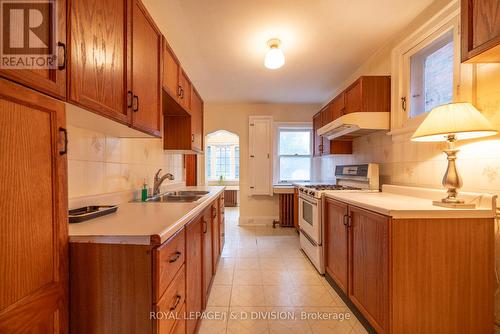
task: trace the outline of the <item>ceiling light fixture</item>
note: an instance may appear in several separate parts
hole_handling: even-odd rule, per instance
[[[272,70],[277,69],[283,66],[285,62],[285,59],[283,51],[280,48],[281,41],[278,39],[270,39],[267,43],[270,49],[266,54],[264,63],[265,67]]]

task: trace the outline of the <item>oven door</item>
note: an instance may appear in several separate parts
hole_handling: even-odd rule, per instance
[[[321,245],[320,210],[320,200],[310,197],[304,197],[300,196],[299,199],[299,225],[302,230],[319,245]]]

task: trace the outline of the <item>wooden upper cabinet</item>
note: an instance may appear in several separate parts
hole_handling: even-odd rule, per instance
[[[132,90],[133,94],[132,105],[132,127],[156,136],[160,136],[161,98],[161,83],[160,79],[161,70],[160,66],[161,62],[161,43],[162,39],[161,34],[143,5],[139,0],[134,0],[132,12]]]
[[[317,134],[317,130],[322,127],[322,119],[321,112],[319,112],[313,116],[313,156],[320,156],[322,155],[323,147],[323,139]]]
[[[348,230],[346,218],[348,210],[347,204],[327,198],[325,202],[325,270],[342,290],[347,294],[348,280]]]
[[[331,103],[330,103],[327,105],[320,111],[321,115],[321,126],[323,126],[333,121],[333,116],[331,112]]]
[[[60,99],[66,99],[66,70],[68,63],[66,45],[66,1],[62,0],[55,1],[57,13],[57,28],[55,32],[56,36],[50,36],[50,40],[54,40],[56,45],[58,61],[57,68],[51,69],[30,70],[10,69],[0,69],[0,76],[8,78],[21,84]],[[46,34],[51,35],[53,31],[48,31]]]
[[[176,57],[167,42],[165,38],[163,38],[163,65],[162,84],[163,88],[170,96],[176,100],[180,99],[179,73],[180,66],[178,61]]]
[[[382,215],[359,208],[350,206],[349,211],[350,220],[349,225],[349,246],[350,250],[349,263],[349,279],[348,294],[350,299],[360,311],[370,322],[378,333],[389,333],[389,230],[390,218]]]
[[[201,312],[203,309],[203,302],[202,295],[203,283],[202,279],[203,275],[202,256],[202,219],[199,217],[186,226],[186,307],[186,312]],[[187,334],[193,334],[197,326],[198,319],[194,318],[187,319]]]
[[[358,112],[390,112],[390,76],[362,76],[345,90],[345,108],[344,113],[346,114]]]
[[[191,97],[191,114],[192,148],[195,151],[203,151],[203,101],[193,86]]]
[[[461,56],[462,62],[475,62],[479,63],[500,62],[500,1],[496,0],[461,0],[461,23],[462,27],[461,42]]]
[[[345,107],[345,94],[346,93],[342,92],[331,102],[330,107],[329,109],[332,121],[335,120],[344,115]]]
[[[179,72],[179,76],[180,96],[180,103],[189,113],[191,110],[191,83],[187,76],[185,72],[181,69]]]
[[[117,0],[102,1],[96,0],[68,0],[69,12],[69,54],[70,58],[69,85],[69,95],[68,100],[72,103],[123,123],[129,124],[129,112],[127,108],[127,63],[128,59],[127,48],[128,40],[126,26],[128,9],[126,0]]]
[[[0,189],[4,198],[0,203],[0,271],[1,275],[0,294],[0,333],[68,333],[68,268],[67,165],[64,140],[65,114],[64,104],[47,96],[0,78]]]

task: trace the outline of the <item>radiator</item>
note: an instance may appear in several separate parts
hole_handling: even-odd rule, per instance
[[[280,226],[285,227],[294,227],[294,193],[286,193],[284,194],[279,194],[279,222]]]
[[[237,200],[237,190],[225,190],[224,193],[224,205],[227,207],[235,207],[238,205]]]

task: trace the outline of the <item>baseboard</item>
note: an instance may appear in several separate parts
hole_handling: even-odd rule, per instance
[[[244,225],[249,226],[247,225],[256,226],[272,226],[272,224],[274,220],[278,220],[279,218],[275,216],[240,216],[239,219],[238,225]]]

